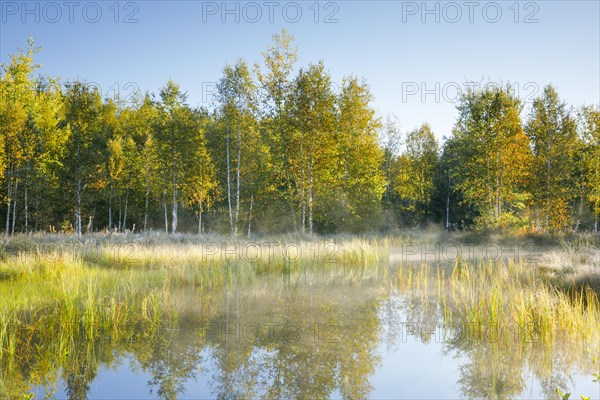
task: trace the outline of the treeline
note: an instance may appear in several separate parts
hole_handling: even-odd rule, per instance
[[[465,93],[458,104],[459,116],[451,136],[441,146],[427,124],[405,135],[391,118],[383,122],[376,116],[368,84],[355,77],[345,77],[339,91],[335,91],[323,61],[296,69],[297,51],[289,34],[283,30],[264,53],[262,63],[251,67],[242,60],[225,67],[218,85],[214,111],[189,107],[185,92],[173,81],[165,83],[158,95],[138,94],[131,105],[114,98],[102,99],[98,89],[83,81],[63,84],[56,78],[34,77],[36,48],[31,40],[26,50],[17,52],[2,69],[0,79],[0,156],[5,234],[40,232],[141,231],[149,230],[215,232],[236,234],[295,232],[313,233],[382,231],[434,222],[449,229],[492,228],[548,231],[597,230],[600,211],[600,108],[596,105],[570,110],[550,85],[534,103],[529,116],[522,122],[522,104],[508,86],[487,87]]]

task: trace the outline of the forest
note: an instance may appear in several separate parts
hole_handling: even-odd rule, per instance
[[[35,57],[39,50],[30,38],[25,50],[17,50],[0,71],[0,175],[5,235],[40,233],[140,232],[147,231],[215,233],[245,235],[297,232],[312,234],[379,232],[436,224],[448,230],[488,229],[527,232],[552,232],[597,231],[600,214],[600,104],[573,107],[561,99],[555,88],[549,84],[527,109],[508,84],[486,85],[463,93],[458,103],[454,130],[440,142],[427,123],[410,132],[401,132],[395,119],[380,117],[373,105],[373,95],[365,79],[347,76],[337,91],[323,61],[300,66],[293,37],[285,31],[273,36],[273,43],[262,55],[262,62],[251,66],[244,59],[223,68],[213,109],[197,108],[188,105],[186,91],[173,81],[167,81],[157,94],[137,93],[133,102],[102,97],[97,87],[85,81],[61,82],[60,78],[37,75]]]

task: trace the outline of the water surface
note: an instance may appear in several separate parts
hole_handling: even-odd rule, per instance
[[[600,399],[600,385],[592,381],[598,358],[586,352],[585,344],[556,340],[550,343],[526,337],[520,331],[493,333],[484,339],[470,338],[468,323],[444,324],[442,307],[432,294],[401,291],[393,282],[398,266],[365,270],[350,277],[344,270],[314,272],[292,276],[281,274],[250,283],[231,282],[221,289],[183,288],[172,291],[177,311],[176,322],[162,325],[155,332],[140,336],[121,332],[92,338],[82,337],[79,342],[61,346],[66,353],[59,359],[45,359],[38,348],[36,356],[23,356],[24,361],[2,369],[5,388],[15,384],[30,388],[37,398],[78,399],[141,399],[258,398],[392,398],[396,399],[515,398],[557,398],[556,387],[568,388],[574,398],[584,395]],[[60,332],[53,332],[35,346],[45,347],[60,341]]]

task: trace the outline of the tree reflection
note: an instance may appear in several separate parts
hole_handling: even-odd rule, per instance
[[[365,398],[371,390],[369,377],[375,370],[378,360],[376,350],[379,327],[377,312],[378,300],[372,296],[361,302],[352,302],[342,298],[347,295],[338,290],[305,290],[294,287],[287,287],[285,297],[273,296],[261,296],[259,305],[246,297],[241,299],[239,290],[225,295],[223,313],[211,322],[215,326],[224,327],[216,338],[209,342],[213,347],[213,363],[215,371],[211,388],[218,398],[232,398],[261,396],[267,398],[329,398],[337,389],[344,398]],[[244,327],[258,327],[251,337],[244,333]]]
[[[185,381],[195,378],[201,360],[200,353],[201,348],[196,341],[172,330],[155,338],[151,343],[151,350],[149,358],[137,358],[140,362],[142,369],[150,374],[151,378],[147,384],[152,388],[157,387],[156,392],[160,399],[173,400],[177,398],[177,395],[185,392]]]
[[[152,321],[147,317],[130,320],[127,324],[92,335],[77,327],[60,325],[58,320],[28,314],[19,330],[21,341],[12,359],[5,353],[0,354],[0,395],[16,399],[32,385],[43,385],[50,397],[58,380],[63,381],[68,399],[86,399],[93,396],[91,385],[101,369],[118,365],[121,360],[131,360],[133,369],[148,375],[149,394],[162,399],[175,399],[185,393],[189,381],[202,376],[209,378],[209,387],[213,396],[222,399],[253,398],[306,398],[315,399],[335,397],[354,399],[369,397],[373,389],[371,379],[381,363],[378,346],[383,341],[391,351],[409,335],[425,345],[431,344],[444,317],[439,296],[426,292],[382,285],[382,280],[365,279],[361,282],[315,277],[300,279],[289,277],[243,285],[234,283],[220,290],[191,289],[174,295],[179,306],[176,324],[167,317]],[[491,341],[455,327],[443,345],[445,356],[460,355],[458,395],[467,398],[501,399],[521,396],[529,383],[527,373],[540,382],[544,396],[554,397],[556,387],[566,388],[573,370],[589,371],[591,357],[584,344],[560,339],[530,343],[513,338]],[[40,321],[33,332],[28,321]]]

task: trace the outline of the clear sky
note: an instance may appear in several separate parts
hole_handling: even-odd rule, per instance
[[[261,60],[261,53],[271,44],[271,35],[285,28],[294,35],[299,49],[299,66],[323,59],[336,83],[350,73],[364,78],[371,85],[379,115],[396,114],[402,130],[409,130],[424,122],[430,123],[438,137],[449,134],[456,118],[455,96],[473,82],[511,82],[524,100],[530,100],[548,83],[554,84],[563,98],[573,106],[600,102],[600,1],[429,1],[258,1],[254,2],[168,1],[0,1],[0,63],[18,48],[24,48],[27,38],[32,35],[43,50],[38,57],[42,73],[61,77],[63,81],[82,79],[97,83],[106,96],[118,89],[124,98],[135,88],[155,92],[170,77],[187,90],[190,104],[209,106],[212,92],[224,65],[242,58],[251,64]]]

